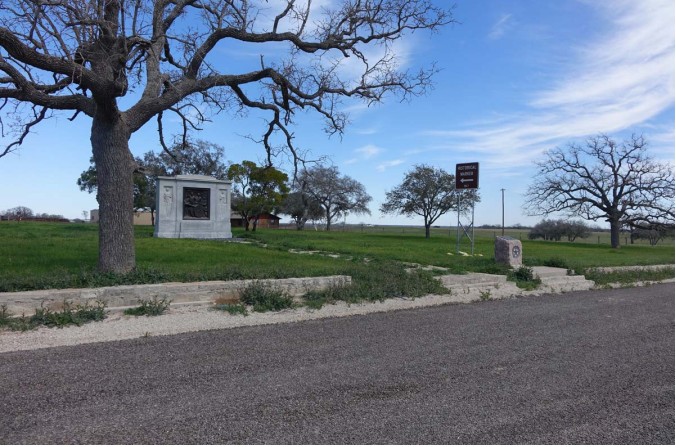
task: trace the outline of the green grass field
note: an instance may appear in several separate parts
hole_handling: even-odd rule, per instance
[[[455,255],[456,237],[454,230],[434,229],[431,239],[425,239],[423,230],[409,227],[374,228],[327,232],[310,229],[301,232],[294,230],[259,230],[254,233],[235,228],[234,235],[251,243],[237,243],[220,241],[156,239],[152,237],[152,227],[136,227],[137,271],[123,277],[96,273],[98,226],[91,224],[24,222],[0,222],[0,292],[49,288],[90,287],[119,284],[183,281],[276,278],[343,274],[370,279],[366,281],[396,282],[402,287],[408,287],[400,277],[403,271],[402,262],[444,267],[455,273],[471,272],[506,273],[506,267],[493,263],[494,230],[476,230],[474,257]],[[653,247],[645,244],[629,245],[615,251],[606,244],[528,241],[526,230],[522,230],[524,264],[563,266],[580,271],[584,268],[602,266],[674,264],[674,240]],[[470,253],[469,241],[464,239],[460,250]],[[318,251],[322,253],[295,253],[291,252]],[[520,237],[511,231],[510,236]]]

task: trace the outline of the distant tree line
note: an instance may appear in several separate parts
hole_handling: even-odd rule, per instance
[[[657,223],[644,227],[631,227],[627,230],[630,232],[631,243],[633,244],[636,240],[647,240],[651,246],[655,246],[661,240],[669,237],[673,238],[675,233],[674,228],[674,224],[668,224]]]
[[[567,221],[559,219],[560,220],[544,220],[535,225],[528,234],[528,238],[532,240],[537,239],[543,239],[547,241],[559,241],[565,237],[569,242],[573,242],[578,238],[584,239],[590,236],[592,232],[592,228],[588,225],[581,221]]]
[[[18,206],[0,212],[3,220],[24,221],[45,221],[66,222],[70,221],[62,215],[43,213],[34,213],[32,209],[24,206]]]

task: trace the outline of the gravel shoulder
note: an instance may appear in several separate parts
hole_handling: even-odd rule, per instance
[[[52,328],[42,327],[32,331],[20,332],[0,331],[0,352],[27,350],[147,337],[170,335],[198,331],[283,323],[366,314],[370,313],[475,301],[480,299],[478,292],[461,296],[449,295],[431,295],[413,299],[407,298],[394,298],[383,301],[355,304],[338,303],[324,306],[316,311],[305,307],[274,312],[257,313],[251,312],[247,315],[232,315],[226,312],[214,310],[210,305],[200,304],[178,305],[173,306],[163,315],[152,317],[137,317],[124,315],[120,313],[112,313],[103,321],[90,323],[80,326],[70,326],[62,328]]]
[[[226,312],[214,310],[210,304],[173,304],[165,314],[153,317],[143,317],[128,316],[118,312],[111,312],[105,320],[86,324],[81,326],[70,326],[62,328],[51,328],[43,327],[27,332],[0,331],[0,353],[5,352],[20,351],[149,337],[171,335],[198,331],[224,329],[248,326],[288,323],[329,318],[343,317],[451,304],[470,303],[487,299],[486,292],[479,289],[467,289],[466,291],[445,295],[431,295],[415,298],[393,298],[378,302],[368,302],[356,304],[348,304],[343,302],[327,305],[317,310],[303,307],[275,312],[257,313],[252,311],[247,315],[232,315]],[[515,293],[514,289],[504,288],[490,289],[490,299],[502,299],[517,296],[534,296],[548,294],[553,291],[520,291]]]

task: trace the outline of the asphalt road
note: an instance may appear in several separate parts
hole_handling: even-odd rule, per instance
[[[458,305],[280,325],[242,328],[115,342],[0,354],[0,441],[5,443],[162,444],[382,444],[520,444],[630,444],[674,444],[674,284],[643,288],[584,292]]]

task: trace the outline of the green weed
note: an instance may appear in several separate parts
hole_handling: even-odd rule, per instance
[[[340,301],[351,303],[356,303],[364,301],[379,301],[395,297],[405,297],[414,298],[429,294],[443,294],[449,292],[431,272],[422,270],[407,271],[406,265],[395,262],[374,261],[367,264],[355,263],[353,269],[346,273],[353,278],[351,283],[341,286],[333,286],[324,290],[308,292],[303,297],[305,305],[311,308],[318,309],[324,305]]]
[[[492,296],[492,295],[490,290],[480,291],[480,298],[482,301],[486,301],[491,300]]]
[[[294,307],[293,299],[288,293],[275,289],[261,281],[255,281],[241,291],[240,297],[240,301],[245,304],[253,307],[253,312],[277,311]]]
[[[607,272],[599,269],[590,269],[584,272],[586,279],[594,281],[597,286],[606,286],[615,283],[622,285],[629,286],[636,283],[661,281],[667,279],[674,278],[675,274],[674,267],[665,267],[665,268],[653,270],[643,269],[638,269],[620,270]]]
[[[75,325],[79,326],[86,323],[94,321],[100,321],[106,318],[106,304],[102,301],[98,301],[94,304],[87,303],[83,305],[79,304],[74,306],[72,302],[64,300],[61,311],[55,311],[50,309],[42,304],[40,308],[35,310],[34,315],[28,317],[24,314],[21,316],[12,316],[8,313],[6,305],[0,306],[0,328],[5,328],[15,331],[24,331],[34,329],[40,326],[55,327],[62,327],[71,325]]]
[[[131,308],[125,309],[124,312],[125,315],[140,316],[158,316],[163,314],[169,307],[171,303],[171,300],[164,299],[158,300],[156,297],[151,300],[141,300],[139,306]]]
[[[221,311],[225,311],[232,315],[240,315],[247,316],[248,314],[247,307],[242,304],[229,304],[219,304],[214,306],[213,309]]]
[[[308,292],[303,295],[303,302],[308,308],[317,310],[322,308],[325,304],[332,304],[339,300],[341,296],[346,296],[346,288],[343,286],[332,286],[323,290],[311,291]]]
[[[510,281],[514,281],[518,287],[527,290],[532,290],[537,289],[541,283],[541,279],[533,274],[533,268],[525,266],[521,266],[516,269],[509,272],[508,271],[507,278]]]

